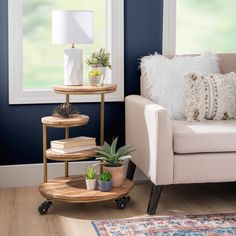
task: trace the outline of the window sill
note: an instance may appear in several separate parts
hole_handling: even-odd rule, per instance
[[[9,97],[9,103],[10,105],[19,104],[41,104],[60,103],[64,103],[65,101],[65,95],[60,94],[56,94],[51,90],[40,90],[42,91],[36,90],[38,91],[31,90],[27,90],[13,95]],[[81,103],[100,102],[101,100],[101,96],[99,95],[71,95],[70,98],[70,102],[75,103]],[[116,102],[120,101],[120,102],[124,101],[124,95],[122,91],[124,90],[119,87],[118,88],[116,92],[105,95],[105,101],[108,102]]]

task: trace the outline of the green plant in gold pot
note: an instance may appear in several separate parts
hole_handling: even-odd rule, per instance
[[[120,147],[117,151],[117,144],[118,138],[116,138],[112,143],[111,145],[105,142],[104,145],[97,149],[97,156],[96,160],[100,160],[101,161],[103,166],[103,170],[108,172],[111,173],[112,177],[112,187],[119,187],[123,184],[124,180],[124,161],[132,156],[129,155],[131,151],[129,145],[127,145]]]

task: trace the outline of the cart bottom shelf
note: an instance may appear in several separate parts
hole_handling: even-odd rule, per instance
[[[133,182],[127,179],[126,178],[123,184],[120,188],[114,188],[109,192],[102,192],[97,190],[87,190],[86,187],[85,181],[83,176],[77,176],[62,177],[51,180],[45,183],[43,183],[39,186],[39,190],[42,196],[43,196],[47,199],[51,200],[68,202],[75,203],[97,202],[117,199],[128,194],[133,187]]]

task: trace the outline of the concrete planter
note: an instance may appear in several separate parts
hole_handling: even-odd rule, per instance
[[[102,181],[98,179],[98,187],[100,191],[105,192],[109,192],[111,190],[112,186],[112,182],[110,181]]]

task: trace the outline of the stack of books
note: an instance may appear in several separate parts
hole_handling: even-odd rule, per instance
[[[90,137],[80,136],[81,137],[76,137],[72,138],[59,140],[51,141],[51,150],[58,153],[65,154],[71,153],[88,150],[96,148],[96,142],[95,138]]]

